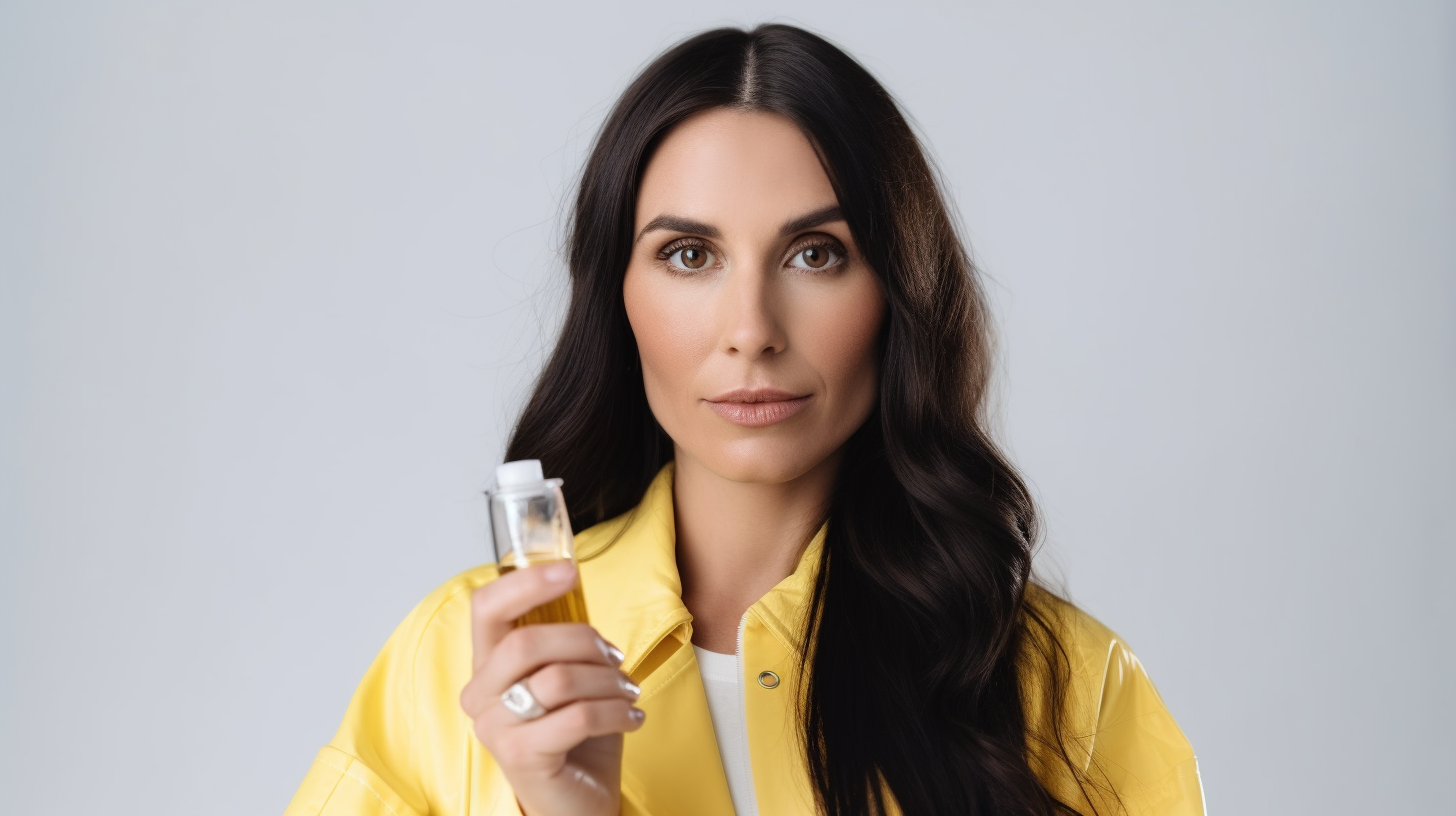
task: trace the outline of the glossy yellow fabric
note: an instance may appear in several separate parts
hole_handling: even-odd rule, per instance
[[[459,706],[459,694],[471,675],[470,600],[472,591],[498,575],[494,564],[460,573],[427,596],[392,634],[358,686],[336,737],[316,756],[285,816],[521,816],[505,777],[473,735],[471,722]],[[634,511],[580,533],[575,544],[592,625],[626,653],[622,668],[643,689],[638,704],[647,714],[643,727],[625,736],[622,789],[624,816],[732,816],[732,806],[691,641],[692,618],[679,597],[670,464],[657,476]],[[1114,633],[1068,604],[1057,605],[1074,670],[1066,733],[1073,741],[1078,763],[1092,763],[1134,816],[1203,816],[1203,804],[1195,756],[1135,657]],[[799,615],[808,601],[823,544],[823,528],[805,550],[795,571],[750,608],[742,635],[750,756],[759,812],[765,816],[815,813],[805,763],[795,741],[792,693],[798,686]],[[1038,758],[1037,772],[1064,801],[1080,802],[1078,789],[1066,773]],[[775,671],[783,681],[773,690],[756,681],[763,670]]]

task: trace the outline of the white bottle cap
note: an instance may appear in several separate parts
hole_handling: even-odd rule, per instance
[[[529,459],[507,462],[498,466],[495,471],[497,487],[501,489],[524,486],[542,482],[544,478],[542,465],[539,459]]]

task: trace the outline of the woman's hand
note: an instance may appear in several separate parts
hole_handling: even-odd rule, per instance
[[[526,816],[617,816],[620,810],[620,786],[623,732],[639,728],[646,714],[632,705],[640,690],[617,668],[623,656],[586,623],[532,624],[516,628],[513,621],[535,607],[566,593],[578,578],[573,563],[515,569],[478,588],[472,598],[473,676],[461,693],[461,706],[474,722],[475,735],[500,766]],[[503,705],[500,694],[522,679],[547,713],[535,719],[523,720]]]

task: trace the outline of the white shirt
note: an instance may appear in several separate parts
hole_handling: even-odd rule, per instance
[[[758,816],[749,752],[744,697],[743,672],[739,655],[718,653],[705,650],[695,644],[694,648],[703,682],[709,709],[735,812],[739,816]]]

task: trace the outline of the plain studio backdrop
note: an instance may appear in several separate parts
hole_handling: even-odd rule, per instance
[[[558,324],[565,298],[560,222],[589,142],[610,104],[641,65],[684,36],[715,25],[786,21],[818,30],[854,54],[901,100],[942,170],[974,254],[989,278],[1001,336],[999,395],[1003,440],[1038,497],[1048,527],[1041,568],[1064,578],[1073,598],[1132,643],[1199,755],[1210,810],[1224,814],[1437,812],[1456,760],[1451,699],[1456,431],[1456,16],[1450,3],[1016,4],[959,3],[589,4],[175,2],[9,3],[0,8],[0,799],[5,813],[279,813],[390,631],[432,587],[489,557],[481,493]]]

